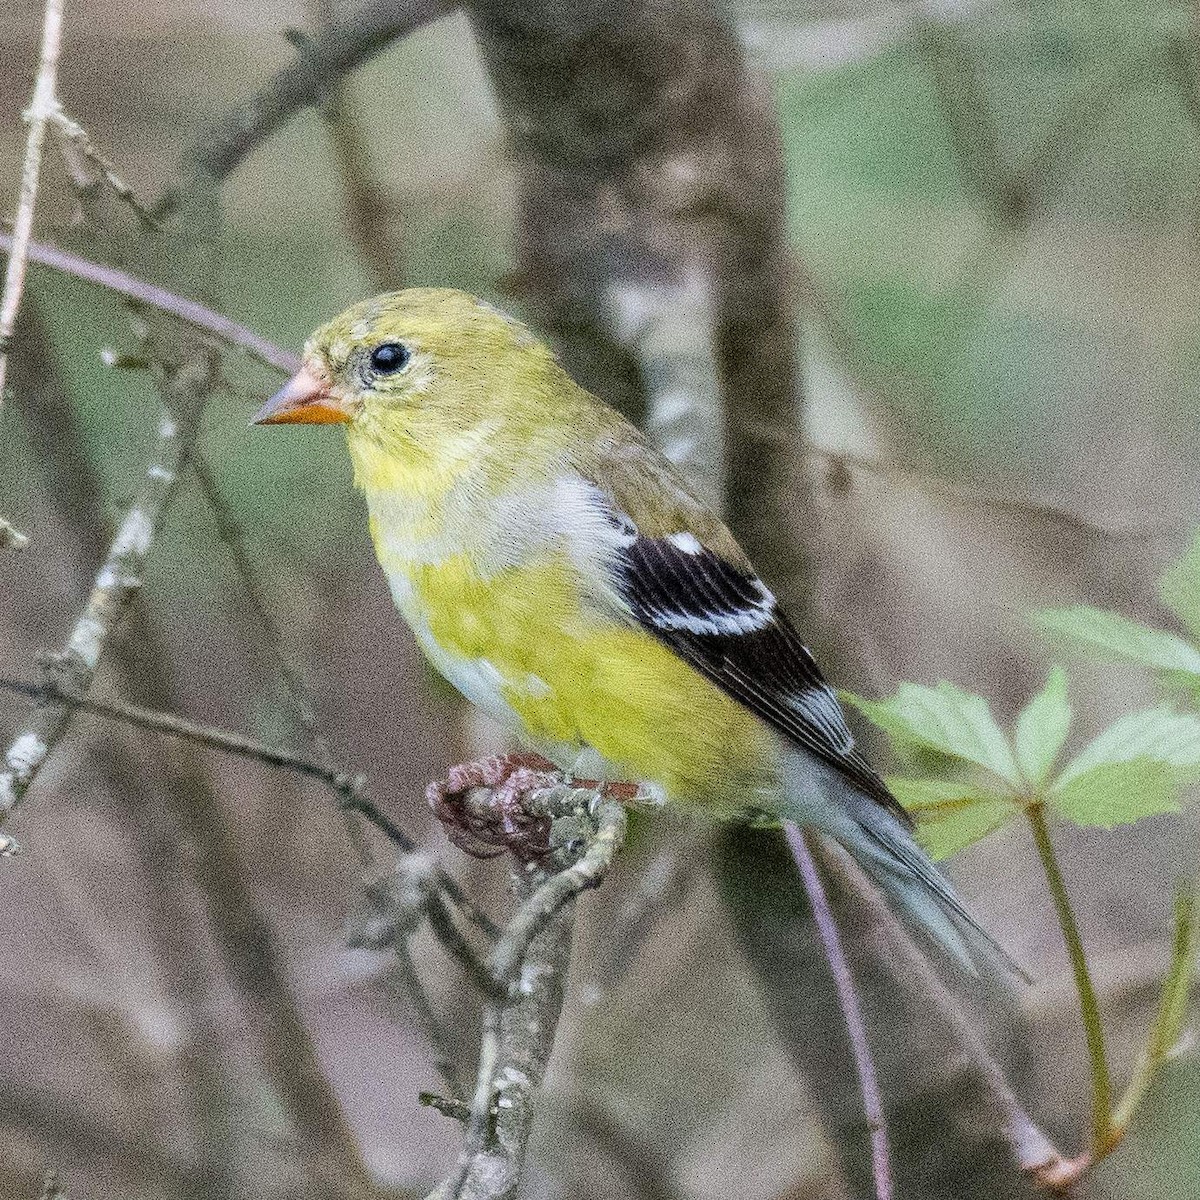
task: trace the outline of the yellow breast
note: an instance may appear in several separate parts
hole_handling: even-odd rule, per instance
[[[575,567],[563,552],[550,552],[536,561],[482,577],[468,556],[457,554],[436,563],[385,563],[400,605],[432,661],[463,693],[542,748],[591,749],[614,767],[616,778],[656,783],[670,798],[735,811],[757,802],[747,791],[770,786],[775,746],[761,723],[648,634],[605,613],[583,594]]]
[[[587,749],[611,766],[606,777],[657,784],[669,798],[731,812],[763,804],[759,793],[775,787],[777,747],[765,726],[660,643],[590,592],[556,530],[530,537],[526,510],[503,519],[479,510],[478,456],[472,448],[438,442],[437,457],[414,443],[399,455],[366,436],[350,439],[356,480],[366,493],[376,551],[398,605],[432,664],[470,700],[513,729],[566,770]],[[486,481],[496,511],[504,485],[494,478]],[[527,477],[508,486],[528,486]]]

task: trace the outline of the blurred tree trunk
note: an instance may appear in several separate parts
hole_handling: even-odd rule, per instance
[[[692,472],[703,492],[720,505],[746,549],[789,601],[794,616],[822,647],[836,646],[836,630],[822,629],[810,607],[819,521],[801,458],[802,408],[783,213],[785,181],[773,98],[748,74],[733,31],[709,5],[595,0],[568,6],[545,0],[514,6],[498,0],[472,0],[468,7],[519,158],[519,286],[535,317],[554,337],[566,365],[580,382],[643,423],[665,452]],[[727,827],[718,834],[717,867],[737,930],[786,1045],[813,1090],[855,1195],[870,1192],[869,1143],[842,1019],[795,868],[778,835]],[[1015,1197],[1029,1192],[991,1121],[973,1125],[970,1105],[979,1103],[956,1048],[916,998],[898,1005],[889,961],[873,945],[853,896],[835,887],[832,895],[871,1014],[900,1171],[907,1195]],[[681,351],[654,333],[656,324],[686,339],[699,333],[708,343]]]
[[[580,382],[634,418],[645,418],[670,457],[683,460],[713,502],[721,502],[763,570],[799,590],[804,584],[790,530],[797,519],[806,527],[808,505],[790,455],[775,452],[794,438],[797,392],[783,221],[783,168],[773,103],[765,85],[747,75],[735,34],[709,5],[593,0],[567,6],[546,0],[516,6],[496,0],[467,4],[521,163],[517,236],[520,290],[541,325],[553,335],[567,367]],[[702,339],[684,355],[670,339]],[[722,427],[723,413],[737,424],[730,437]],[[664,324],[668,345],[653,333]],[[687,403],[688,392],[707,403]]]

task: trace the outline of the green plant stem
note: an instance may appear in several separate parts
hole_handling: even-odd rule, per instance
[[[1115,1143],[1112,1126],[1112,1085],[1105,1049],[1103,1027],[1082,941],[1051,840],[1042,802],[1036,801],[1027,806],[1026,812],[1053,898],[1059,923],[1069,954],[1082,1017],[1091,1067],[1093,1106],[1093,1154],[1095,1159],[1102,1157]]]

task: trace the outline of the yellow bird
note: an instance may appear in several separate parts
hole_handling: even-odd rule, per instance
[[[314,333],[304,348],[302,370],[255,416],[256,423],[342,422],[357,484],[365,495],[373,544],[397,605],[432,664],[462,693],[562,771],[580,779],[641,783],[650,795],[730,817],[766,814],[829,834],[847,848],[901,907],[965,962],[962,932],[996,949],[912,838],[908,818],[856,746],[839,704],[798,633],[724,525],[696,497],[685,478],[620,415],[576,384],[526,326],[482,300],[451,289],[411,289],[359,302]]]

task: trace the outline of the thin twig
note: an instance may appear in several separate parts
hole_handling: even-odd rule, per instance
[[[1004,1115],[1003,1129],[1017,1166],[1039,1184],[1053,1192],[1066,1191],[1085,1171],[1091,1156],[1068,1158],[1060,1152],[1021,1104],[1007,1079],[981,1037],[911,937],[857,863],[846,854],[821,853],[822,868],[845,876],[865,910],[871,926],[885,934],[890,951],[899,956],[893,972],[919,989],[922,1004],[933,1011],[952,1029],[961,1050],[979,1073],[992,1104]]]
[[[785,828],[786,839],[798,868],[811,904],[817,929],[834,982],[850,1041],[870,1135],[873,1174],[877,1200],[891,1200],[894,1194],[887,1126],[871,1049],[856,990],[831,907],[803,832],[794,823],[786,822]]]
[[[1027,221],[1030,197],[1023,184],[1005,163],[996,121],[983,93],[975,63],[957,31],[948,23],[922,22],[918,27],[916,47],[926,60],[952,148],[966,191],[974,191],[984,207],[1002,225],[1015,227]]]
[[[1191,528],[1196,519],[1188,518],[1171,523],[1134,520],[1119,522],[1103,522],[1054,504],[966,485],[923,473],[918,470],[870,456],[833,449],[809,442],[805,451],[812,457],[827,460],[833,468],[853,468],[886,480],[900,480],[935,494],[944,495],[962,504],[1011,512],[1019,516],[1044,519],[1086,534],[1111,539],[1142,538],[1150,536],[1167,536]]]
[[[29,541],[29,536],[13,526],[7,519],[0,517],[0,548],[19,550],[24,549]]]
[[[443,878],[440,868],[434,868],[431,872],[414,876],[413,882],[420,888],[425,916],[433,933],[442,946],[463,968],[482,995],[496,997],[498,988],[491,972],[458,928],[436,885],[440,884]]]
[[[26,273],[47,123],[58,104],[56,93],[57,69],[62,36],[63,0],[46,0],[38,70],[31,102],[24,116],[29,126],[22,169],[17,209],[0,306],[0,404],[3,400],[8,351],[19,311]]]
[[[117,700],[101,700],[83,695],[63,681],[52,676],[42,683],[0,678],[0,689],[67,710],[78,710],[299,773],[324,783],[334,791],[341,805],[360,814],[379,829],[402,852],[411,853],[417,849],[415,841],[383,813],[366,794],[366,780],[361,776],[351,776],[305,757],[214,726],[202,724],[174,714]],[[433,879],[458,910],[490,938],[498,937],[499,929],[467,897],[455,879],[437,867]]]
[[[206,747],[280,767],[317,779],[339,792],[357,792],[362,781],[343,776],[309,759],[230,731],[192,721],[178,715],[114,700],[102,700],[84,695],[52,677],[42,684],[0,677],[0,688],[50,706],[68,710],[78,710],[133,726],[189,741]],[[389,827],[388,834],[401,842],[401,849],[412,851],[416,846],[401,831]]]
[[[190,424],[180,426],[165,409],[159,423],[158,442],[146,472],[143,488],[127,512],[112,541],[105,561],[98,572],[86,605],[62,651],[52,659],[52,678],[78,695],[88,690],[101,656],[132,595],[140,587],[143,564],[155,536],[158,521],[172,493],[182,462],[189,450],[196,428]],[[0,775],[0,824],[19,804],[36,775],[65,732],[71,716],[71,706],[59,706],[38,711],[9,746]],[[171,387],[206,386],[205,380],[175,381]]]
[[[402,988],[418,1025],[434,1052],[434,1066],[450,1092],[453,1102],[460,1105],[464,1115],[469,1111],[468,1106],[462,1102],[463,1090],[447,1029],[435,1012],[419,976],[411,951],[408,939],[402,937],[396,941],[395,951],[397,966]]]
[[[328,743],[323,734],[300,666],[286,647],[280,624],[272,615],[273,602],[261,583],[241,527],[232,514],[208,462],[202,454],[197,454],[190,460],[202,494],[212,514],[219,540],[223,543],[240,578],[282,681],[288,693],[296,719],[325,767],[339,775],[351,774],[335,763]]]
[[[401,246],[393,236],[394,204],[385,190],[375,179],[370,159],[369,147],[356,116],[349,80],[344,76],[337,76],[330,83],[320,112],[328,133],[341,189],[341,205],[347,234],[376,291],[394,290],[402,286],[404,260]],[[336,7],[332,0],[316,0],[314,6],[318,30],[317,41],[327,35],[336,18]],[[306,40],[299,48],[306,51],[313,43]]]
[[[68,1193],[61,1183],[57,1170],[50,1168],[45,1171],[40,1200],[68,1200]]]
[[[115,166],[93,143],[85,128],[56,105],[50,117],[65,158],[69,157],[66,148],[71,147],[94,167],[108,187],[121,199],[148,228],[157,231],[161,225],[141,202],[132,188],[118,172]],[[76,178],[76,187],[83,191],[82,183]]]
[[[223,180],[246,156],[289,118],[322,100],[333,82],[358,67],[399,38],[447,11],[450,5],[443,0],[367,0],[358,9],[347,11],[321,31],[320,36],[302,47],[295,60],[273,77],[260,92],[225,116],[216,126],[205,131],[198,141],[194,157],[198,171]],[[177,198],[168,195],[154,210],[160,217],[173,208]]]
[[[167,314],[232,346],[236,347],[266,365],[284,374],[294,374],[300,367],[299,357],[286,351],[242,325],[200,303],[143,280],[121,269],[96,263],[49,244],[29,242],[27,260],[76,277]],[[10,265],[14,260],[13,253],[15,236],[0,232],[0,250],[10,254]]]
[[[240,526],[234,518],[220,491],[217,481],[205,459],[198,454],[193,460],[193,468],[203,496],[213,516],[218,538],[225,547],[239,576],[290,701],[292,711],[322,765],[341,776],[351,777],[352,773],[337,763],[327,740],[323,734],[300,667],[286,647],[280,626],[272,615],[273,607],[260,581]],[[347,833],[365,871],[372,874],[376,871],[372,849],[352,811],[343,805],[342,809]]]
[[[1196,127],[1200,128],[1200,81],[1198,77],[1195,60],[1195,50],[1190,42],[1182,38],[1173,38],[1168,41],[1165,51],[1167,64],[1175,79],[1180,96],[1189,118]]]
[[[444,1097],[432,1092],[423,1091],[418,1093],[418,1103],[424,1106],[429,1107],[454,1120],[464,1123],[470,1119],[470,1107],[460,1099]]]
[[[646,864],[606,931],[605,943],[596,949],[594,959],[589,968],[589,979],[583,991],[587,1003],[598,1003],[617,986],[658,924],[683,903],[694,881],[703,856],[702,849],[704,838],[699,830],[692,830],[675,837]]]

